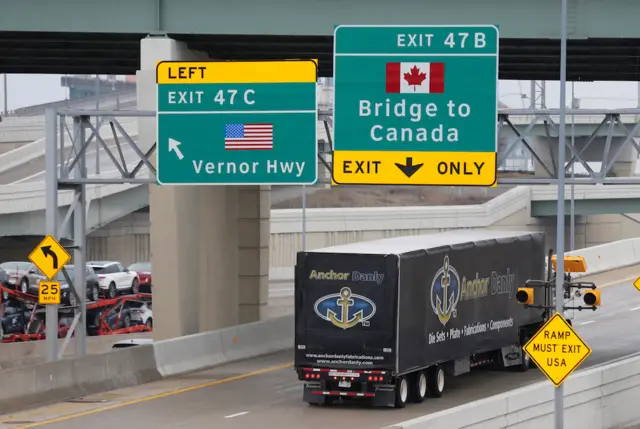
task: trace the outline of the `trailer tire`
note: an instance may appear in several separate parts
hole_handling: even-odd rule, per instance
[[[406,376],[402,376],[397,379],[395,393],[395,408],[405,408],[408,400],[409,394],[409,384]]]
[[[412,402],[417,403],[422,403],[427,395],[428,390],[427,385],[427,377],[424,371],[419,371],[413,378],[411,385],[411,398]]]
[[[438,365],[428,368],[427,378],[428,382],[428,389],[430,396],[438,398],[442,396],[445,386],[445,374],[444,369],[441,365]]]

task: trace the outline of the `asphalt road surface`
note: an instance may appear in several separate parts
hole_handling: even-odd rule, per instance
[[[88,397],[86,402],[67,402],[0,417],[0,429],[42,427],[48,429],[111,429],[122,424],[159,429],[195,428],[238,429],[268,427],[284,429],[305,427],[315,429],[348,425],[350,429],[380,428],[433,412],[445,409],[543,380],[544,376],[536,368],[527,372],[479,370],[453,379],[449,379],[444,396],[438,399],[427,399],[422,405],[411,404],[401,410],[383,408],[375,409],[364,406],[362,402],[340,403],[330,407],[313,407],[301,401],[301,386],[291,366],[292,350],[163,381]],[[573,324],[594,351],[583,365],[581,369],[636,352],[640,339],[640,331],[636,328],[640,320],[640,294],[628,280],[618,284],[610,285],[602,290],[603,305],[599,310],[578,313]],[[625,278],[619,274],[610,280]]]

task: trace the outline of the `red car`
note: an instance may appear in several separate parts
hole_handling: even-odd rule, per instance
[[[151,262],[138,262],[133,264],[128,267],[129,270],[137,272],[140,280],[140,293],[152,293],[151,287],[152,283]]]

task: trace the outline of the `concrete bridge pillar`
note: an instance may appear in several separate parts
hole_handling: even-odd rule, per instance
[[[153,267],[154,338],[161,339],[185,335],[258,320],[260,316],[260,309],[266,302],[268,286],[270,190],[257,187],[205,186],[167,186],[149,185],[151,262]],[[189,50],[185,44],[165,37],[149,37],[141,40],[141,69],[137,74],[137,96],[139,110],[156,110],[155,66],[158,60],[191,61],[209,59],[205,54]],[[146,151],[156,140],[156,118],[139,118],[139,139],[142,150]],[[156,157],[151,159],[155,166]],[[168,143],[160,141],[159,145]]]
[[[535,136],[526,138],[536,153],[553,173],[557,167],[558,146],[558,138],[550,138],[539,136]],[[614,163],[608,174],[618,177],[627,177],[635,175],[636,164],[638,156],[638,152],[630,142],[624,147]],[[581,155],[582,159],[587,162],[602,162],[604,153],[606,146],[606,137],[596,137],[585,151]],[[612,137],[607,159],[611,160],[615,154],[619,151],[625,139],[622,137]],[[575,137],[575,142],[576,152],[579,153],[585,147],[588,137]],[[538,162],[534,160],[535,170],[535,176],[541,177],[549,176],[546,170]],[[568,162],[572,157],[570,149],[566,147],[566,161]],[[584,169],[577,159],[575,166],[580,172]],[[592,166],[592,168],[597,174],[600,170],[599,166]]]

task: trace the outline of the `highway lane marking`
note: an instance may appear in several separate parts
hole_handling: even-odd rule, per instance
[[[640,310],[640,305],[639,307],[635,307],[630,309],[630,311],[635,311]]]
[[[103,407],[63,416],[15,427],[12,429],[27,429],[66,421],[120,408],[128,406],[142,403],[157,399],[173,396],[184,393],[231,382],[285,369],[293,366],[292,362],[286,364],[270,367],[236,376],[179,389],[145,397],[131,400]]]
[[[233,418],[245,415],[249,413],[248,411],[243,411],[245,412],[241,412],[234,414],[226,416],[223,418],[228,419]]]
[[[581,322],[580,325],[585,325],[590,324],[595,322],[592,320],[590,321]]]

